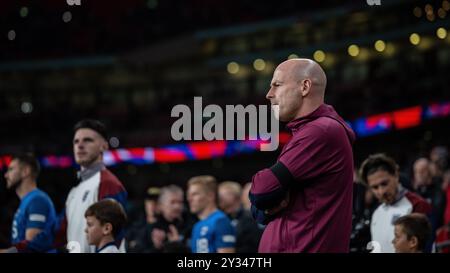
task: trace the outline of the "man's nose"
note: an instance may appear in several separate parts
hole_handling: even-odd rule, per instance
[[[271,87],[266,95],[266,99],[270,100],[270,99],[274,97],[273,95],[273,91]]]
[[[383,198],[385,196],[386,192],[387,192],[385,188],[381,188],[379,189],[379,193]]]

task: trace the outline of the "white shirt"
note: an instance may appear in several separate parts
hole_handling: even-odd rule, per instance
[[[394,232],[394,222],[399,218],[414,212],[427,213],[431,210],[431,208],[424,199],[416,194],[400,188],[400,191],[398,199],[394,204],[381,204],[374,212],[372,216],[371,227],[371,233],[375,248],[378,246],[380,247],[379,251],[382,253],[394,253],[395,251],[392,241],[395,237]]]
[[[89,245],[86,237],[85,230],[86,226],[85,213],[89,206],[97,202],[101,199],[119,194],[126,196],[126,192],[121,183],[116,177],[101,165],[97,165],[89,169],[84,170],[84,180],[74,187],[71,190],[66,201],[67,239],[67,248],[70,253],[95,253],[95,247]],[[125,244],[123,239],[120,248],[121,252],[125,252]]]
[[[119,250],[114,243],[109,243],[100,249],[95,252],[98,253],[124,253],[120,251]]]
[[[95,253],[95,246],[89,246],[85,233],[86,223],[84,215],[88,207],[98,201],[98,193],[100,181],[100,172],[98,172],[88,179],[81,182],[71,190],[66,201],[67,234],[68,248],[69,252],[74,253]]]

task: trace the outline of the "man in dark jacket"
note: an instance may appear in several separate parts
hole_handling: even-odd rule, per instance
[[[242,186],[238,183],[233,181],[225,181],[220,183],[218,189],[219,208],[224,211],[230,219],[232,225],[236,230],[236,243],[235,245],[236,253],[253,253],[257,252],[259,242],[262,234],[263,228],[258,225],[252,217],[249,211],[244,208],[241,201]]]
[[[326,84],[326,75],[317,63],[308,59],[292,59],[282,63],[276,68],[267,97],[273,105],[279,105],[279,120],[286,122],[292,133],[292,138],[284,147],[276,163],[270,168],[263,169],[253,176],[250,194],[254,215],[259,221],[267,224],[259,246],[259,252],[348,252],[351,232],[352,207],[353,166],[352,143],[355,137],[353,132],[345,122],[335,111],[332,106],[323,103]]]

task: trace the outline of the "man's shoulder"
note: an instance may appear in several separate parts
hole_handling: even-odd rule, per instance
[[[48,194],[43,191],[39,189],[36,189],[29,197],[28,199],[27,197],[26,204],[28,206],[32,206],[36,204],[36,203],[43,204],[52,204],[52,202]]]
[[[220,211],[215,212],[212,218],[211,219],[212,224],[216,227],[220,227],[231,226],[231,221],[229,217],[223,212],[219,210]]]
[[[99,192],[99,199],[104,199],[102,198],[116,196],[120,199],[126,199],[126,194],[127,196],[126,190],[124,186],[120,180],[111,172],[107,169],[103,169],[105,170],[102,170],[100,175]]]
[[[383,209],[384,204],[383,206],[383,204],[379,204],[373,212],[372,214],[372,218],[379,216],[381,214],[383,214],[383,212],[387,212],[387,210]]]
[[[217,211],[213,212],[206,218],[197,222],[196,225],[199,226],[215,226],[224,222],[225,221],[231,222],[227,215],[223,212],[219,210],[215,210]]]
[[[413,210],[412,212],[416,212],[428,214],[431,210],[431,204],[429,204],[426,200],[416,193],[409,191],[408,190],[405,194],[405,198],[411,203]]]
[[[315,137],[323,138],[334,137],[338,134],[346,135],[345,130],[343,126],[340,122],[335,119],[331,118],[327,116],[323,116],[315,119],[305,124],[305,126],[300,130],[298,134],[294,134],[294,138],[298,137],[300,138],[305,137],[309,137],[312,135]]]
[[[426,204],[426,200],[418,194],[414,192],[408,190],[405,194],[405,198],[409,201],[414,204],[421,203],[425,202]]]
[[[122,182],[118,179],[116,175],[115,175],[109,170],[105,168],[100,173],[100,183],[105,183],[123,186]]]

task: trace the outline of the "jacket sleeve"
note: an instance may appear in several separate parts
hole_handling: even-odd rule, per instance
[[[312,126],[301,135],[292,139],[281,154],[277,162],[270,168],[263,169],[253,176],[252,181],[252,186],[250,192],[250,199],[252,203],[257,209],[264,210],[276,207],[285,198],[287,191],[294,186],[298,186],[303,182],[322,174],[326,170],[327,166],[331,162],[330,158],[337,155],[334,151],[328,149],[329,145],[329,133],[321,127]]]

